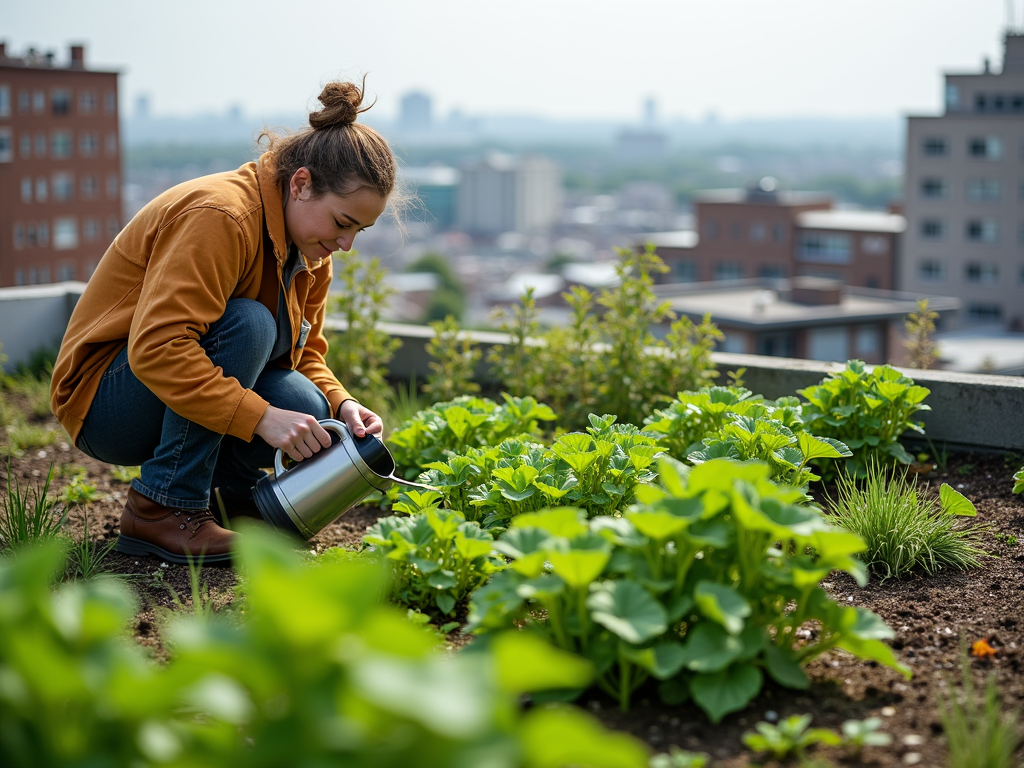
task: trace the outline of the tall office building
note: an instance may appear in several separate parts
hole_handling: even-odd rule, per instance
[[[406,93],[401,99],[400,106],[399,125],[403,131],[426,131],[432,128],[432,101],[429,95],[417,91]]]
[[[963,308],[943,329],[984,325],[1000,325],[1024,331],[1024,35],[1007,31],[1002,71],[991,71],[987,60],[981,73],[945,75],[945,113],[939,116],[910,116],[907,123],[905,212],[907,223],[899,275],[900,289],[922,295],[937,293],[962,299]]]
[[[529,155],[517,157],[493,153],[478,162],[462,167],[456,207],[456,225],[473,235],[492,236],[508,232],[529,234],[546,232],[556,223],[561,210],[562,194],[561,172],[556,164],[544,157]]]
[[[118,72],[86,70],[84,46],[73,44],[67,64],[56,64],[54,53],[41,54],[30,48],[24,56],[13,56],[0,42],[0,201],[0,287],[87,279],[121,226],[121,161],[118,122]]]

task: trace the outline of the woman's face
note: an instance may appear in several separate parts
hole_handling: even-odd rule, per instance
[[[328,192],[318,197],[313,196],[309,170],[303,167],[296,171],[289,182],[284,201],[284,212],[286,232],[288,237],[308,259],[315,261],[326,258],[336,251],[351,251],[357,233],[373,225],[385,209],[386,200],[374,191],[364,187],[343,196]]]

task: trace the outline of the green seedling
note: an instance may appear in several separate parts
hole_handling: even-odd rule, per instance
[[[125,484],[130,484],[132,480],[140,477],[141,469],[139,466],[129,466],[113,465],[110,470],[110,475],[112,479]]]
[[[783,760],[792,757],[803,758],[807,749],[818,744],[833,746],[841,744],[843,739],[833,731],[822,728],[808,728],[813,717],[809,714],[791,716],[781,721],[776,725],[762,721],[755,725],[756,732],[746,732],[742,738],[744,744],[754,752],[767,753],[777,760]]]
[[[855,755],[859,756],[865,746],[887,746],[892,743],[892,736],[881,730],[882,722],[879,717],[871,717],[860,721],[851,719],[844,722],[841,727],[842,736],[844,745],[850,748]]]

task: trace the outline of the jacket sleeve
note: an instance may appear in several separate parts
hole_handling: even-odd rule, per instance
[[[141,294],[129,334],[128,359],[134,374],[177,414],[215,432],[250,440],[256,425],[269,404],[213,363],[198,341],[222,315],[257,247],[233,218],[215,207],[198,207],[187,210],[161,226],[151,246]]]
[[[305,345],[301,352],[296,369],[313,382],[329,401],[332,415],[337,415],[340,406],[346,399],[353,399],[351,394],[344,388],[326,362],[328,344],[324,330],[330,288],[333,274],[332,258],[324,259],[323,265],[313,273],[314,281],[307,298],[306,309],[306,319],[311,325]]]

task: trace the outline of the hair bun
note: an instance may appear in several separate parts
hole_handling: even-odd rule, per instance
[[[355,122],[359,113],[366,110],[360,109],[364,93],[363,89],[350,82],[334,81],[326,84],[319,97],[319,101],[323,105],[323,109],[313,112],[309,116],[310,126],[314,129],[328,128],[337,125],[349,125]]]

